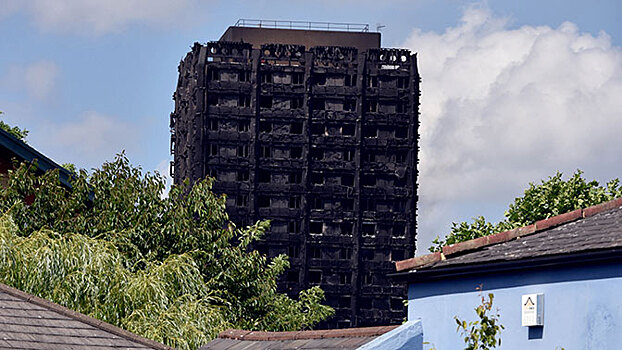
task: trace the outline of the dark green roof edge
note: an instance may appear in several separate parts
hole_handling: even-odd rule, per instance
[[[18,139],[6,131],[0,128],[0,146],[6,149],[21,161],[30,162],[36,161],[36,165],[39,170],[43,172],[46,172],[50,170],[59,169],[59,179],[64,186],[71,188],[70,179],[73,175],[69,171],[24,142]]]

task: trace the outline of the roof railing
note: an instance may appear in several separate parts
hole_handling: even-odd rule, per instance
[[[278,29],[291,29],[314,30],[364,32],[369,32],[369,24],[351,23],[321,22],[286,20],[276,20],[254,19],[239,19],[234,26],[239,27],[273,28]]]

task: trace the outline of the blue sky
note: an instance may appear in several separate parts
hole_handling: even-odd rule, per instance
[[[443,0],[377,1],[360,0],[276,1],[121,0],[95,1],[63,0],[56,1],[34,0],[27,2],[9,0],[0,3],[0,107],[4,121],[30,129],[29,143],[60,163],[70,162],[91,169],[124,149],[133,163],[147,170],[165,170],[169,157],[168,115],[173,109],[172,95],[177,81],[177,64],[193,43],[215,40],[239,18],[281,19],[369,23],[372,29],[383,24],[383,47],[406,47],[419,53],[422,82],[420,213],[419,248],[427,246],[434,236],[448,231],[451,223],[482,214],[493,220],[499,219],[508,203],[524,189],[527,183],[552,175],[557,169],[569,173],[580,167],[588,176],[602,181],[622,175],[621,137],[622,53],[621,6],[618,1],[498,1],[478,2]]]

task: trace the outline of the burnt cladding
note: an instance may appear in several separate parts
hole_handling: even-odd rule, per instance
[[[271,232],[255,247],[271,257],[286,253],[290,257],[291,267],[278,282],[280,290],[296,297],[301,290],[318,285],[326,292],[327,304],[335,308],[336,316],[320,325],[325,328],[400,324],[405,316],[406,286],[388,279],[387,274],[394,272],[394,261],[411,257],[415,250],[419,84],[416,55],[402,49],[319,46],[309,47],[293,44],[270,44],[218,41],[203,45],[196,43],[180,64],[178,86],[174,94],[175,110],[171,115],[171,150],[174,155],[172,167],[174,181],[179,184],[185,179],[195,181],[208,175],[216,178],[213,191],[227,194],[227,209],[231,219],[241,225],[264,219],[272,219]]]

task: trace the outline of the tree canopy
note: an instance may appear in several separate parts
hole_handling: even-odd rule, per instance
[[[523,196],[516,198],[505,213],[505,219],[495,224],[489,222],[482,216],[474,218],[469,222],[452,223],[451,231],[442,239],[438,237],[433,241],[433,246],[428,249],[432,252],[440,251],[443,246],[460,242],[532,224],[537,221],[578,209],[598,204],[622,196],[622,187],[618,178],[614,179],[608,182],[605,186],[601,186],[596,180],[589,181],[584,178],[582,170],[578,170],[568,179],[564,181],[562,172],[558,172],[546,180],[542,180],[538,183],[530,183]]]
[[[24,141],[25,143],[25,139],[28,134],[28,130],[24,129],[20,129],[18,126],[12,127],[6,123],[4,121],[0,120],[0,128],[6,131],[18,139]],[[4,112],[0,111],[0,115],[4,114],[2,113]]]
[[[2,282],[147,337],[181,349],[195,349],[226,328],[232,327],[253,330],[281,331],[307,329],[331,315],[334,310],[321,304],[325,295],[317,286],[301,292],[297,301],[277,292],[276,283],[278,277],[288,266],[287,257],[283,255],[270,259],[251,249],[251,243],[261,238],[269,227],[269,221],[260,221],[248,227],[237,227],[229,221],[225,209],[225,197],[215,195],[211,190],[213,179],[207,178],[192,185],[173,186],[165,199],[161,195],[166,183],[159,174],[143,173],[141,169],[132,166],[123,154],[89,173],[83,170],[75,172],[70,191],[59,183],[57,170],[36,177],[33,164],[22,164],[10,172],[7,187],[0,191],[0,277]]]

